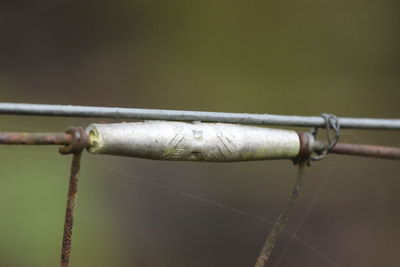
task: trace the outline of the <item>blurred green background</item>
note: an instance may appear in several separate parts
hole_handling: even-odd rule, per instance
[[[399,2],[393,0],[371,1],[121,1],[4,1],[0,1],[0,101],[36,103],[115,106],[125,107],[259,113],[312,115],[328,112],[341,116],[399,118],[400,45]],[[219,164],[207,163],[165,162],[106,156],[93,156],[86,153],[83,158],[73,242],[72,266],[252,266],[267,235],[294,181],[296,169],[289,161],[256,162]],[[307,169],[307,182],[285,235],[274,252],[270,266],[400,266],[399,243],[400,164],[394,161],[356,158],[343,156],[330,156]],[[55,147],[5,147],[0,147],[0,266],[57,266],[60,252],[70,157],[58,155]],[[70,126],[84,126],[100,120],[34,117],[1,116],[0,131],[63,131]],[[342,141],[375,144],[400,145],[398,132],[343,130]]]

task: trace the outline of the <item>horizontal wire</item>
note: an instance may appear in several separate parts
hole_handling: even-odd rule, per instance
[[[155,120],[190,121],[216,122],[227,123],[236,123],[258,125],[293,126],[296,127],[319,127],[324,128],[326,123],[322,117],[316,116],[297,116],[283,115],[261,114],[237,113],[210,112],[194,111],[165,110],[151,109],[143,109],[108,107],[84,106],[60,105],[32,104],[18,103],[0,103],[0,114],[18,115],[55,116],[68,117],[82,117],[101,118],[124,119]],[[339,118],[340,128],[365,129],[396,130],[400,130],[400,119],[351,118]]]

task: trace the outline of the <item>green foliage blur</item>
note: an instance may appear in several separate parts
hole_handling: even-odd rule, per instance
[[[371,1],[122,1],[93,1],[0,1],[0,102],[17,102],[258,113],[312,115],[329,112],[339,116],[399,118],[400,45],[399,2],[393,0]],[[72,266],[252,266],[275,218],[293,182],[296,171],[291,162],[281,161],[222,164],[163,162],[104,156],[93,156],[86,153],[83,160],[73,241]],[[399,162],[331,155],[307,169],[307,182],[296,211],[272,259],[277,266],[400,266],[398,249],[400,214],[396,211],[400,200]],[[57,266],[60,254],[70,157],[58,155],[55,147],[18,147],[2,146],[0,150],[0,266]],[[1,116],[0,131],[61,132],[71,126],[85,126],[94,121],[101,122],[108,120],[95,119]],[[399,133],[347,130],[342,133],[342,141],[371,144],[400,145]],[[290,246],[284,253],[291,236],[299,227]]]

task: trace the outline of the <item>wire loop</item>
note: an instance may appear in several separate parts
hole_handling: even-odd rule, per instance
[[[66,133],[71,135],[72,136],[72,140],[70,144],[66,146],[59,149],[60,154],[71,154],[71,153],[75,154],[79,154],[85,149],[88,144],[88,137],[84,129],[79,127],[77,128],[72,127],[72,128],[67,129]]]
[[[327,134],[327,138],[328,144],[320,151],[316,151],[317,155],[312,155],[310,156],[310,160],[314,161],[318,161],[324,159],[330,152],[335,145],[336,145],[340,138],[340,124],[338,118],[333,114],[322,113],[321,116],[325,121],[325,126]],[[311,134],[316,138],[318,131],[319,127],[313,127],[311,130]]]

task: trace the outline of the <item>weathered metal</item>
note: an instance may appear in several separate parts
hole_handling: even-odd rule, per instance
[[[277,244],[280,238],[293,211],[300,193],[302,189],[304,182],[305,172],[306,160],[300,160],[299,165],[296,182],[295,183],[279,214],[277,219],[272,228],[262,248],[254,266],[255,267],[264,267],[268,261],[274,248]]]
[[[72,147],[80,146],[86,147],[92,153],[118,154],[117,151],[110,153],[105,150],[99,149],[99,145],[98,141],[93,141],[94,136],[96,136],[95,131],[92,134],[91,141],[89,144],[89,138],[86,132],[82,129],[77,132],[57,133],[10,133],[0,132],[0,144],[7,145],[61,145],[65,146],[60,149],[60,153],[64,154],[72,152],[71,147],[72,142],[79,142]],[[358,144],[352,144],[338,143],[331,149],[330,153],[348,155],[370,157],[400,160],[400,147],[381,146]],[[313,136],[308,133],[299,133],[299,142],[300,146],[296,155],[294,153],[297,148],[285,153],[288,158],[295,159],[303,158],[309,156],[311,152],[320,152],[327,146],[324,142],[314,141]],[[214,152],[209,154],[219,153],[221,161],[236,161],[231,156],[229,160],[221,159],[222,155],[219,148],[224,155],[231,155],[224,152],[232,145],[228,142],[217,141],[221,144],[213,142],[220,148],[214,147]],[[177,153],[162,154],[167,150],[172,148],[165,147],[161,147],[161,144],[157,144],[160,149],[157,156],[145,155],[145,158],[166,159],[174,159]],[[208,160],[204,154],[207,150],[207,145],[201,149],[203,152],[203,156],[199,155],[196,157],[198,150],[194,149],[190,157],[184,158],[183,156],[178,160]],[[150,129],[152,131],[157,129],[143,128],[141,135],[141,138],[156,138],[155,135],[161,135],[166,134],[160,127],[157,134],[154,131],[152,135],[149,135],[150,131],[146,133],[142,132]],[[245,131],[257,129],[261,131],[281,131],[283,130],[268,129],[259,127],[232,125],[238,129]],[[251,160],[254,156],[254,160],[259,159],[269,159],[276,158],[271,155],[267,157],[264,153],[265,158],[262,158],[262,153],[256,153],[252,155],[247,154],[247,159],[239,159],[244,157],[240,156],[237,160]],[[249,135],[247,139],[245,137],[243,142],[256,142]],[[138,139],[130,142],[130,146],[134,146],[134,144],[141,141]],[[152,124],[149,122],[144,123],[138,123],[137,126],[141,125]],[[110,132],[110,136],[113,135],[111,127],[106,130]],[[134,156],[141,157],[141,153],[148,154],[143,151]],[[292,145],[296,146],[296,142],[291,138]],[[151,149],[156,149],[158,146],[151,146]],[[122,146],[123,139],[120,139],[120,145]],[[145,143],[141,143],[142,149],[144,148]],[[253,144],[253,149],[257,148],[256,144]],[[100,127],[101,124],[95,124],[96,127]],[[217,124],[222,126],[228,124]],[[217,161],[210,158],[210,161]],[[279,158],[284,158],[282,154]],[[130,138],[135,139],[132,135]],[[170,123],[177,123],[175,122],[167,122]],[[276,138],[280,135],[275,135]],[[114,133],[118,135],[121,133]],[[193,125],[199,125],[194,123]],[[178,146],[178,152],[180,147]],[[169,154],[170,158],[167,157]]]
[[[81,153],[74,153],[73,156],[69,184],[65,216],[63,236],[61,254],[61,258],[60,267],[68,267],[70,262],[70,258],[72,246],[72,234],[74,218],[74,211],[76,203],[77,191],[78,181],[78,177],[80,166]]]
[[[288,126],[309,127],[317,127],[324,128],[326,124],[324,118],[317,116],[297,116],[283,115],[261,114],[237,113],[208,112],[192,111],[166,110],[106,107],[84,106],[58,105],[30,104],[16,103],[0,103],[0,114],[23,115],[52,116],[77,117],[91,117],[121,119],[156,120],[189,121],[217,122],[224,123],[237,123],[242,124]],[[362,118],[339,118],[340,128],[367,129],[400,130],[400,119],[384,119]]]
[[[339,143],[332,148],[331,153],[358,156],[370,157],[388,159],[400,160],[400,147],[378,146],[373,145],[355,144],[349,144]]]
[[[71,140],[70,143],[63,147],[58,150],[62,154],[81,153],[88,146],[89,142],[89,138],[87,134],[86,133],[85,129],[79,127],[77,128],[70,128],[65,132],[70,136]]]
[[[298,163],[309,159],[310,155],[314,152],[313,149],[312,144],[315,142],[314,137],[311,133],[307,132],[298,132],[300,143],[300,149],[298,154],[294,160],[295,163]]]
[[[9,145],[13,144],[24,145],[66,145],[70,144],[73,138],[70,134],[64,133],[10,133],[0,132],[0,144],[5,144]]]
[[[242,161],[273,159],[293,159],[299,154],[300,146],[300,140],[298,135],[295,131],[287,130],[272,129],[261,127],[216,123],[196,123],[153,121],[145,121],[147,122],[107,124],[92,124],[86,130],[90,138],[88,152],[95,154],[107,154],[161,160],[208,161],[217,162]]]
[[[297,181],[267,239],[260,254],[255,266],[264,266],[284,229],[295,204],[303,183],[305,163],[309,160],[312,153],[323,153],[328,146],[324,142],[315,141],[315,137],[310,133],[299,133],[289,130],[283,130],[234,124],[218,123],[150,121],[145,122],[108,124],[92,124],[86,130],[82,128],[69,128],[66,133],[0,133],[0,144],[11,145],[64,145],[60,150],[60,154],[73,154],[67,199],[60,267],[68,267],[70,263],[72,236],[81,154],[85,147],[90,153],[128,156],[162,160],[178,160],[223,162],[276,159],[291,159],[300,164]],[[328,149],[329,153],[342,154],[400,160],[400,148],[357,144],[343,144],[339,143]]]
[[[73,154],[69,183],[65,216],[65,217],[62,246],[61,252],[61,256],[60,267],[68,267],[70,262],[70,258],[72,246],[72,234],[74,218],[74,211],[76,203],[78,180],[78,176],[80,168],[81,155],[82,151],[86,148],[88,143],[88,139],[85,130],[82,128],[70,128],[65,132],[72,137],[71,142],[65,147],[60,149],[60,154]]]

